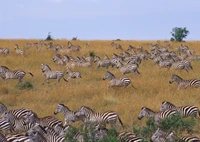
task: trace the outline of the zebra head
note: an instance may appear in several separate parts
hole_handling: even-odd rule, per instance
[[[43,73],[49,71],[51,71],[51,68],[47,65],[42,63],[41,65],[41,69]]]
[[[85,106],[82,106],[79,111],[78,109],[75,113],[76,118],[77,118],[82,120],[88,117],[90,117],[90,114],[95,112],[90,108]]]
[[[69,69],[67,66],[66,72],[67,74],[71,73],[70,67]]]
[[[123,65],[123,63],[122,62],[118,60],[117,64],[116,65],[117,68],[121,68]]]
[[[13,114],[9,111],[6,111],[2,113],[2,120],[6,121],[12,124],[15,120],[15,118]]]
[[[144,116],[149,117],[150,117],[150,113],[152,112],[153,114],[154,112],[148,108],[144,107],[142,107],[141,110],[140,115],[139,113],[138,119],[141,120]]]
[[[58,104],[58,105],[55,111],[54,112],[55,115],[59,113],[59,112],[63,112],[63,110],[67,110],[70,111],[70,109],[66,106],[63,104]]]
[[[53,58],[54,63],[55,62],[59,59],[61,59],[61,55],[57,54],[56,53],[54,57]]]
[[[68,42],[68,48],[71,48],[73,46],[71,42]]]
[[[167,132],[164,131],[159,128],[158,128],[152,136],[151,139],[152,142],[158,142],[155,140],[158,140],[161,136],[162,138],[164,134],[165,136]]]
[[[38,121],[37,117],[38,119],[37,115],[30,111],[26,116],[25,119],[25,124],[29,124],[29,123],[33,124],[37,123],[37,119]]]
[[[103,78],[103,80],[110,79],[111,80],[115,78],[115,76],[110,72],[108,70]]]
[[[170,108],[174,108],[176,106],[171,103],[166,101],[163,102],[162,103],[162,107],[161,105],[160,111],[164,111]]]
[[[176,81],[176,82],[180,82],[181,79],[182,81],[182,78],[177,75],[173,74],[169,82],[171,84]]]
[[[96,62],[100,60],[100,57],[99,56],[95,56],[94,58],[94,62]]]
[[[28,136],[35,132],[38,132],[42,134],[47,134],[47,132],[44,127],[43,127],[37,123],[27,131],[26,136]]]
[[[2,103],[0,101],[0,114],[3,114],[6,110],[7,112],[7,107]]]
[[[15,49],[19,49],[18,44],[15,44],[15,45],[14,49],[17,50]]]

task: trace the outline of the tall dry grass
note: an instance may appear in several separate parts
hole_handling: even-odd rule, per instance
[[[38,40],[0,40],[0,47],[10,47],[10,54],[6,56],[0,54],[0,65],[4,65],[12,69],[21,69],[32,72],[35,76],[33,78],[27,74],[24,78],[24,81],[30,81],[34,86],[34,88],[30,90],[20,90],[16,88],[17,80],[9,80],[6,85],[1,78],[0,81],[0,101],[6,105],[9,109],[26,108],[33,110],[41,117],[49,115],[52,115],[58,103],[63,103],[73,110],[77,109],[84,105],[94,108],[96,111],[101,112],[108,110],[113,110],[117,112],[121,118],[127,129],[132,130],[132,124],[140,126],[144,125],[146,119],[139,121],[137,118],[142,107],[145,106],[150,108],[156,111],[160,108],[162,101],[169,101],[179,106],[193,104],[200,108],[200,89],[189,89],[177,91],[177,84],[169,85],[169,80],[172,74],[177,74],[185,79],[200,78],[200,62],[191,62],[194,70],[189,72],[181,71],[162,69],[157,66],[155,66],[151,60],[143,61],[139,68],[141,75],[136,76],[132,74],[125,75],[132,80],[132,81],[137,90],[133,89],[130,85],[126,88],[108,88],[109,84],[109,80],[103,81],[102,79],[107,69],[101,68],[97,69],[96,63],[90,68],[76,68],[72,70],[81,71],[82,78],[78,84],[74,79],[66,83],[62,79],[60,85],[53,85],[57,80],[50,80],[50,84],[41,85],[45,78],[42,74],[41,69],[41,63],[46,63],[54,70],[59,70],[66,71],[66,66],[59,66],[53,62],[54,51],[42,47],[40,51],[38,51],[34,48],[24,48],[24,44],[27,42],[32,43],[40,41]],[[102,58],[107,54],[110,58],[113,53],[120,54],[121,51],[109,46],[112,41],[72,41],[73,44],[79,45],[82,47],[80,52],[68,54],[74,57],[83,55],[84,54],[88,55],[92,51]],[[120,44],[126,49],[130,44],[136,47],[142,46],[149,51],[149,43],[157,43],[158,41],[115,41]],[[196,51],[196,54],[200,54],[200,42],[197,41],[183,43]],[[16,55],[14,48],[14,44],[19,44],[19,47],[25,49],[25,56]],[[115,74],[117,78],[122,76],[118,69],[114,68],[109,68],[108,70]],[[66,46],[67,46],[67,40],[57,40],[53,42]],[[179,43],[173,43],[173,49],[181,44]],[[90,47],[85,49],[85,42],[89,43]],[[57,117],[63,120],[63,117],[60,113]],[[162,46],[167,41],[159,41]],[[65,72],[65,78],[67,78],[67,74]]]

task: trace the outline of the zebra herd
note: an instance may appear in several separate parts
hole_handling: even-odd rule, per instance
[[[55,108],[54,114],[62,113],[64,117],[64,123],[59,119],[53,116],[48,116],[41,118],[34,112],[31,110],[23,108],[14,110],[8,110],[6,106],[2,103],[0,103],[0,113],[1,117],[0,122],[0,138],[1,142],[65,142],[65,136],[70,133],[70,130],[75,122],[79,121],[83,122],[83,130],[90,130],[85,133],[79,132],[74,132],[72,135],[73,139],[75,139],[80,142],[84,142],[84,137],[91,138],[95,141],[101,140],[108,135],[107,123],[113,128],[116,128],[117,131],[116,136],[119,141],[124,142],[141,142],[146,140],[141,137],[135,136],[137,135],[130,131],[120,131],[120,129],[124,129],[124,125],[117,112],[109,110],[102,113],[94,111],[94,110],[86,106],[82,106],[78,109],[73,111],[63,104],[58,104],[56,110]],[[141,111],[138,117],[141,120],[145,116],[149,118],[152,117],[154,119],[157,129],[154,133],[149,140],[153,142],[166,142],[164,141],[174,142],[179,141],[178,138],[186,142],[199,142],[200,138],[193,136],[178,136],[173,132],[168,132],[161,129],[159,127],[160,122],[170,116],[180,114],[182,118],[191,117],[195,117],[196,119],[200,119],[199,114],[199,108],[193,105],[190,105],[178,107],[171,103],[166,101],[163,101],[159,111],[156,112],[146,107],[142,107]],[[120,128],[117,123],[121,124]]]

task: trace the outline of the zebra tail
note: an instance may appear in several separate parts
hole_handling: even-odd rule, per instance
[[[64,81],[68,82],[67,79],[66,80],[63,76]]]
[[[118,119],[122,127],[124,128],[124,126],[122,122],[122,121],[118,115]]]
[[[28,72],[33,78],[34,76],[31,72]]]
[[[134,87],[132,83],[132,88],[136,89],[136,90],[138,89]]]

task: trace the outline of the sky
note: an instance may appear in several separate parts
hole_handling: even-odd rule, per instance
[[[22,39],[45,39],[50,31],[52,36],[55,39],[72,39],[74,36],[81,40],[112,40],[116,39],[127,40],[167,40],[171,38],[171,34],[170,33],[174,27],[186,27],[190,32],[186,40],[200,40],[200,0],[0,0],[0,39]]]

